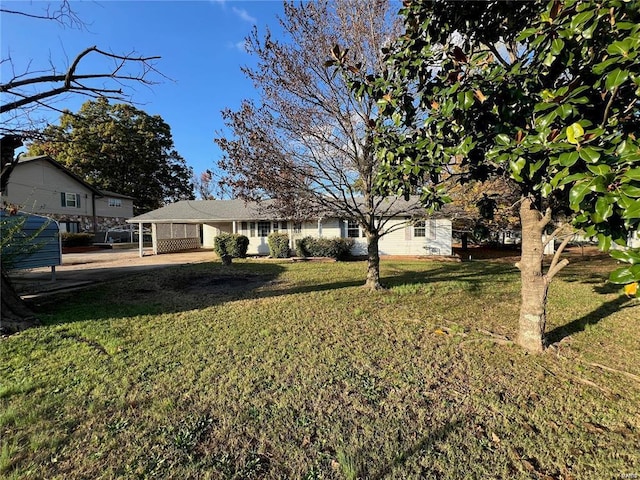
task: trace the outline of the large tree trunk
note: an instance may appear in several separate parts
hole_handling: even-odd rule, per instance
[[[380,282],[380,268],[379,245],[379,239],[380,237],[378,233],[366,232],[367,240],[367,275],[365,287],[371,290],[380,290],[383,288]]]
[[[40,324],[39,320],[35,317],[34,313],[30,310],[16,292],[6,272],[2,268],[1,300],[0,323],[0,333],[5,334],[11,334]]]
[[[546,307],[548,288],[547,279],[543,273],[543,249],[542,234],[550,219],[550,210],[543,216],[535,207],[529,198],[525,198],[521,203],[520,216],[522,232],[521,259],[517,265],[521,272],[521,302],[518,337],[518,344],[531,352],[541,352],[544,347],[543,342],[546,320]]]
[[[538,210],[530,198],[524,198],[520,207],[520,215],[522,232],[521,259],[516,265],[521,270],[521,302],[517,343],[529,351],[536,353],[542,352],[545,346],[546,308],[549,285],[554,277],[562,268],[568,264],[568,260],[559,261],[560,255],[570,238],[569,235],[557,250],[546,274],[543,271],[544,247],[543,234],[551,219],[551,210],[547,209],[544,215]],[[550,242],[561,229],[557,229],[550,237]]]

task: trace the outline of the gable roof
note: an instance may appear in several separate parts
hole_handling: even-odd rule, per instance
[[[237,199],[232,200],[182,200],[132,218],[127,220],[127,223],[196,223],[242,221],[273,220],[285,219],[276,213],[272,208],[275,202],[271,200],[264,200],[260,204]],[[420,216],[426,216],[426,209],[419,204],[419,197],[414,196],[407,200],[400,198],[389,200],[388,208],[381,207],[381,211],[385,211],[385,216],[392,216],[396,215],[407,216],[413,215]],[[344,214],[327,215],[323,215],[344,218]],[[362,205],[362,199],[356,199],[356,203]],[[442,217],[442,213],[436,216]]]
[[[136,198],[134,197],[106,190],[100,190],[102,196],[105,197],[112,197],[124,199],[136,200]]]
[[[45,161],[69,176],[99,197],[109,196],[134,200],[136,198],[113,192],[100,190],[88,183],[57,161],[48,155],[40,155],[38,156],[25,157],[21,155],[16,166],[19,165],[37,161]]]
[[[16,168],[20,165],[33,162],[40,161],[45,161],[47,162],[64,173],[98,196],[102,196],[101,192],[97,188],[86,182],[61,164],[48,155],[39,155],[41,156],[25,157],[20,157],[16,166]]]

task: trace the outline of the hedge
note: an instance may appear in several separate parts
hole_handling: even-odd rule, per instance
[[[268,242],[270,254],[272,258],[289,258],[289,236],[285,233],[274,232],[268,235]]]
[[[301,257],[330,257],[339,260],[347,260],[350,256],[350,251],[354,244],[354,240],[350,238],[317,238],[309,236],[296,241],[296,254]]]
[[[90,246],[93,244],[94,236],[93,234],[85,233],[76,233],[63,232],[61,235],[61,241],[63,246],[68,247]]]

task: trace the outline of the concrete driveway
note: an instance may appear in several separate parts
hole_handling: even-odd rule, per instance
[[[47,267],[28,270],[17,270],[10,275],[17,292],[24,298],[32,298],[61,291],[82,288],[98,283],[119,278],[132,273],[178,265],[207,262],[217,258],[212,250],[203,250],[157,255],[153,255],[150,250],[145,251],[145,255],[140,258],[138,250],[105,249],[86,253],[62,254],[63,264],[55,268],[55,280],[52,280],[51,268]]]

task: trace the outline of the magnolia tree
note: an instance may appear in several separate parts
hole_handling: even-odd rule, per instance
[[[640,143],[638,139],[640,84],[640,2],[604,1],[526,2],[482,2],[466,4],[463,10],[456,1],[407,1],[402,11],[405,21],[405,33],[388,53],[389,72],[373,80],[357,76],[343,63],[353,89],[378,98],[386,119],[377,123],[381,132],[378,153],[384,157],[386,175],[379,180],[387,189],[404,190],[424,180],[426,172],[434,180],[452,156],[463,157],[468,177],[481,179],[506,173],[520,185],[519,213],[522,230],[521,297],[518,343],[532,352],[543,350],[549,283],[568,262],[560,256],[570,237],[566,233],[546,272],[543,267],[544,244],[563,234],[562,228],[548,232],[555,213],[569,206],[575,226],[596,237],[602,250],[609,250],[613,242],[624,245],[630,231],[638,228],[640,217]],[[639,253],[626,249],[611,254],[631,264],[613,273],[612,281],[635,283],[640,276]],[[426,186],[426,201],[439,202],[443,197],[436,181]]]

